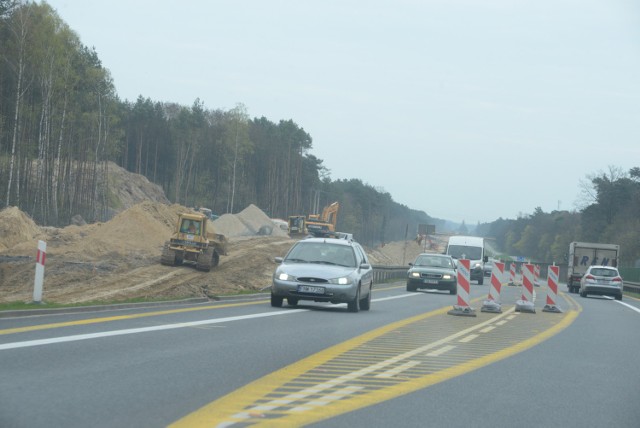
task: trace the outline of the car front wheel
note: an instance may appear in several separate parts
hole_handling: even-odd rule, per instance
[[[367,311],[370,309],[372,294],[372,286],[370,286],[368,295],[367,297],[360,300],[360,308],[365,311]]]
[[[271,306],[274,307],[282,307],[283,303],[283,297],[277,296],[276,296],[273,294],[271,294]]]
[[[352,301],[348,302],[348,310],[351,312],[359,312],[360,308],[360,288],[359,286],[356,292],[356,295]]]

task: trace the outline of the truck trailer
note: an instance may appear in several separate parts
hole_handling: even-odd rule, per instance
[[[594,265],[618,267],[620,247],[618,244],[590,243],[586,242],[571,242],[569,247],[567,285],[570,293],[577,293],[580,287],[580,281],[589,266]]]

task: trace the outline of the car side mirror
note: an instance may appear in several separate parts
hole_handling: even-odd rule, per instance
[[[282,263],[283,261],[283,257],[275,257],[274,260],[277,263]]]
[[[488,262],[488,256],[484,256],[483,258],[483,262],[486,262],[484,263]]]

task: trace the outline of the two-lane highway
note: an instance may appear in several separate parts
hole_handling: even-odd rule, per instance
[[[543,313],[545,287],[537,287],[536,314],[514,312],[514,302],[520,297],[521,287],[502,287],[502,314],[479,312],[489,287],[471,284],[471,298],[477,317],[447,315],[457,297],[438,292],[406,293],[403,283],[376,286],[371,312],[349,313],[344,305],[308,304],[274,309],[263,299],[176,307],[0,319],[0,427],[81,427],[238,426],[273,424],[284,426],[497,426],[638,426],[640,414],[635,402],[640,378],[634,366],[640,351],[640,302],[626,298],[622,303],[604,298],[584,298],[562,294],[559,303],[563,314]]]

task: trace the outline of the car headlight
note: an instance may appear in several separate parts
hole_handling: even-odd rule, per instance
[[[481,264],[480,263],[476,263],[474,266],[474,269],[478,269],[482,268]]]
[[[332,284],[345,285],[347,285],[351,283],[352,281],[350,277],[342,277],[338,278],[330,279],[328,282]]]
[[[420,273],[418,272],[410,272],[410,274],[409,274],[411,277],[418,278],[420,277]]]
[[[452,279],[452,276],[448,274],[444,274],[442,278],[446,280],[448,280]]]
[[[284,272],[282,272],[276,277],[280,280],[285,281],[295,281],[296,279],[295,277]]]

